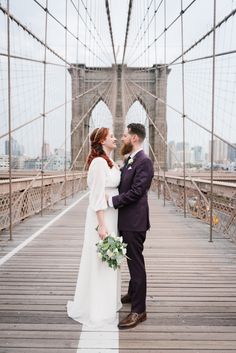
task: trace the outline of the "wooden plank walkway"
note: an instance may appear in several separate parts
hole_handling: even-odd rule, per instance
[[[109,351],[126,353],[130,352],[143,353],[155,352],[160,353],[211,353],[215,352],[222,353],[236,352],[236,245],[214,233],[214,243],[208,243],[208,226],[192,218],[185,219],[169,204],[164,209],[155,194],[150,194],[152,229],[147,235],[145,252],[148,277],[148,293],[147,304],[148,320],[132,330],[119,332],[119,349]],[[84,199],[31,242],[0,267],[0,353],[76,353],[81,332],[81,325],[66,316],[66,301],[72,298],[74,293],[83,238],[83,232],[87,199]],[[123,265],[122,276],[123,293],[126,289],[128,278],[127,268]],[[129,312],[129,306],[125,305],[120,314],[121,319]],[[109,350],[101,348],[95,351],[88,349],[83,351],[105,353]],[[24,224],[16,227],[20,231]]]

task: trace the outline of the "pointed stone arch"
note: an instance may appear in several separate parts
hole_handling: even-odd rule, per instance
[[[72,91],[71,152],[72,162],[75,159],[83,144],[84,139],[89,132],[89,121],[91,113],[94,108],[101,99],[105,102],[112,114],[113,120],[113,127],[116,138],[120,141],[125,125],[125,117],[130,106],[137,100],[141,103],[148,115],[154,122],[166,141],[167,137],[166,108],[166,97],[167,77],[170,71],[165,65],[154,65],[148,68],[127,67],[126,65],[113,65],[110,67],[87,67],[83,64],[75,64],[69,69],[72,79]],[[160,136],[151,123],[149,123],[149,140],[153,150],[161,167],[166,168],[165,160],[166,150],[166,146]],[[130,95],[130,100],[124,97],[124,81],[136,83],[138,85],[133,86],[135,93]],[[83,150],[78,161],[74,165],[76,169],[82,169],[88,150],[88,143],[85,150]],[[119,158],[117,151],[114,158]],[[79,128],[75,128],[79,123]],[[151,96],[146,90],[150,91]],[[155,96],[161,99],[156,99]],[[152,155],[149,156],[153,159]]]
[[[130,123],[140,123],[144,125],[146,129],[146,138],[143,145],[144,149],[144,151],[148,154],[150,154],[149,147],[149,128],[147,112],[144,105],[139,99],[137,99],[132,102],[132,104],[129,104],[127,114],[126,112],[126,117],[125,121],[127,126]]]
[[[89,119],[89,123],[90,133],[94,128],[99,127],[107,127],[112,129],[113,123],[112,113],[111,112],[108,106],[104,100],[102,99],[104,98],[100,98],[96,104],[91,112]],[[100,118],[101,117],[96,117],[93,115],[97,113],[95,112],[98,111],[102,109],[103,110],[102,113],[104,116]]]

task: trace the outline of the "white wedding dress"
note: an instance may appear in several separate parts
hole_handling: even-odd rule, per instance
[[[110,168],[105,160],[100,157],[96,157],[92,162],[88,171],[87,183],[90,191],[89,196],[89,205],[87,211],[85,226],[84,240],[76,288],[74,296],[74,301],[68,301],[67,306],[67,312],[69,317],[89,327],[97,327],[111,324],[115,322],[117,318],[116,312],[121,308],[120,296],[121,294],[120,270],[114,270],[108,267],[107,263],[101,261],[96,251],[96,244],[100,239],[96,229],[98,223],[96,215],[96,211],[104,209],[105,221],[109,233],[114,231],[117,235],[117,219],[118,215],[117,210],[107,206],[105,195],[118,195],[118,186],[120,182],[120,170],[116,165]]]

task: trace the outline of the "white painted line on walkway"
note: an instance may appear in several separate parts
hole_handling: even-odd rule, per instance
[[[40,235],[40,234],[54,223],[75,206],[86,197],[88,196],[89,192],[87,192],[81,197],[55,217],[55,218],[50,221],[40,229],[33,234],[18,246],[0,259],[0,266],[7,262],[7,261],[22,249],[26,246],[33,240]]]
[[[82,326],[82,330],[81,332],[77,350],[77,353],[119,353],[119,331],[117,326],[118,322],[118,318],[119,314],[117,312],[117,318],[115,323],[111,325],[107,325],[106,327],[96,329],[92,328],[91,329],[85,325]]]

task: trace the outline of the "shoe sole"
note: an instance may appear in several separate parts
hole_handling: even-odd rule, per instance
[[[144,317],[134,324],[129,326],[119,326],[118,324],[118,328],[121,330],[130,329],[136,327],[138,324],[147,320],[147,315],[144,316]]]

